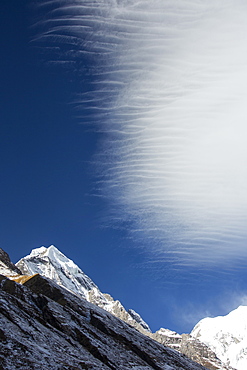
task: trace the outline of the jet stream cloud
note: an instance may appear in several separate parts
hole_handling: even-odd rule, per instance
[[[89,65],[91,88],[80,99],[81,108],[87,118],[90,112],[92,121],[96,122],[103,136],[102,152],[98,155],[102,168],[102,191],[112,202],[115,217],[131,224],[132,231],[150,242],[151,247],[160,257],[163,253],[175,263],[187,265],[194,263],[204,265],[219,264],[225,261],[234,261],[246,256],[247,212],[247,148],[246,141],[247,103],[247,3],[241,0],[210,1],[194,0],[93,0],[44,1],[41,6],[50,7],[42,24],[44,28],[39,40],[55,48],[60,44],[66,45],[63,62],[87,58]]]

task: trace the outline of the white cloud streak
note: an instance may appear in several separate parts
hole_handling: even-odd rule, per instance
[[[132,231],[147,240],[155,254],[180,265],[195,265],[209,266],[238,261],[246,257],[247,215],[247,141],[247,3],[241,0],[212,1],[188,0],[62,0],[41,2],[51,9],[43,23],[45,30],[39,38],[47,44],[56,45],[62,43],[67,46],[67,58],[77,60],[87,57],[91,64],[91,91],[83,95],[79,101],[86,118],[91,111],[91,119],[97,123],[103,138],[102,150],[98,157],[102,167],[102,191],[111,200],[115,218],[130,222]]]

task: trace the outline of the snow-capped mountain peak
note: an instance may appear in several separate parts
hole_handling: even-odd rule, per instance
[[[74,262],[67,257],[53,245],[52,245],[47,248],[45,246],[41,246],[40,248],[33,249],[30,254],[30,257],[46,257],[55,265],[61,266],[64,270],[70,271],[73,275],[77,275],[78,273],[82,272]],[[27,259],[28,255],[27,257],[24,257]],[[84,272],[83,275],[85,275]]]
[[[142,318],[137,313],[135,317],[132,312],[127,312],[123,306],[119,301],[115,301],[109,294],[103,294],[92,280],[71,260],[61,252],[53,245],[52,245],[47,248],[43,246],[39,248],[33,249],[29,255],[21,259],[16,265],[21,270],[23,274],[28,275],[40,274],[54,281],[61,286],[85,299],[90,302],[95,304],[141,330],[150,331],[149,327]]]
[[[94,289],[98,294],[102,295],[102,300],[106,300],[100,292],[98,288],[95,284],[73,261],[68,258],[53,245],[52,245],[47,248],[43,246],[37,249],[33,249],[29,255],[21,259],[16,265],[21,270],[23,274],[32,275],[38,273],[51,279],[60,285],[88,300],[88,295],[90,290]]]
[[[30,257],[34,257],[38,256],[49,259],[54,266],[56,265],[57,266],[63,270],[66,274],[75,277],[82,275],[83,275],[84,278],[86,275],[82,271],[72,260],[67,257],[59,250],[53,245],[52,245],[47,248],[43,246],[39,248],[33,249],[30,254]],[[97,286],[95,284],[87,275],[87,282],[89,282],[89,288]]]
[[[229,364],[238,370],[246,370],[247,366],[247,306],[239,306],[238,308],[232,311],[227,316],[220,316],[213,318],[204,318],[195,326],[191,333],[193,337],[198,339],[210,347],[222,361]]]

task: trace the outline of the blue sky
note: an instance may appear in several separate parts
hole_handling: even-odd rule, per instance
[[[179,332],[189,332],[198,320],[208,315],[221,315],[246,302],[246,153],[246,110],[245,106],[246,54],[244,44],[246,6],[239,1],[222,8],[217,1],[206,6],[199,1],[178,3],[175,11],[170,2],[154,1],[149,10],[146,1],[121,3],[97,1],[101,14],[86,1],[69,1],[69,8],[57,10],[58,2],[51,2],[49,7],[39,7],[28,1],[4,0],[1,8],[1,94],[0,131],[1,199],[0,246],[7,251],[15,262],[36,247],[53,244],[82,268],[101,289],[142,315],[154,331],[162,326]]]

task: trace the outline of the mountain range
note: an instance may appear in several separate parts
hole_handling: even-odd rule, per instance
[[[0,249],[0,268],[2,293],[0,313],[5,325],[1,325],[0,337],[2,338],[1,360],[4,365],[0,370],[41,368],[39,369],[109,369],[162,369],[166,370],[189,369],[229,370],[234,369],[243,370],[244,363],[247,364],[246,345],[244,338],[244,330],[239,334],[235,331],[230,333],[227,316],[222,327],[219,323],[216,331],[213,322],[220,319],[211,319],[210,331],[207,330],[207,318],[198,323],[191,334],[179,334],[167,329],[162,328],[153,334],[146,322],[132,309],[127,311],[119,301],[114,299],[108,294],[102,293],[95,283],[72,261],[54,246],[36,248],[15,265],[11,262],[7,253]],[[61,349],[67,347],[68,357]],[[45,339],[48,335],[50,343],[48,347]],[[17,368],[16,361],[22,364]],[[237,315],[230,315],[230,320]],[[10,314],[6,315],[8,306]],[[43,352],[44,359],[40,360]]]

